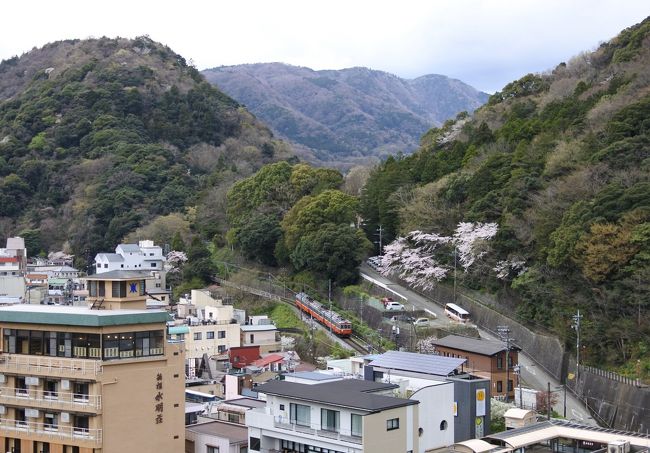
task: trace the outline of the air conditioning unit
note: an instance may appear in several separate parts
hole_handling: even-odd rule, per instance
[[[66,412],[61,412],[60,414],[60,418],[61,422],[65,423],[69,423],[70,421],[70,414]]]
[[[5,382],[6,384],[6,378],[4,374],[0,374],[0,383],[4,384]]]
[[[616,440],[608,443],[607,449],[608,453],[629,453],[630,449],[630,445],[629,441],[621,440]]]
[[[38,386],[40,382],[39,378],[37,377],[26,377],[25,380],[25,384],[27,385],[34,386]]]
[[[69,390],[70,388],[70,381],[68,380],[61,380],[60,383],[60,388],[63,390]]]
[[[6,413],[6,407],[4,406],[0,406],[0,415],[5,415]]]
[[[38,418],[39,416],[39,411],[35,409],[26,408],[25,411],[25,416],[31,418]]]

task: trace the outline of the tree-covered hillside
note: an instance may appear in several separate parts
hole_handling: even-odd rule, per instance
[[[535,327],[549,329],[573,345],[576,333],[570,328],[571,316],[578,308],[583,312],[584,361],[592,364],[629,365],[632,373],[639,367],[650,372],[650,118],[650,18],[590,53],[582,54],[544,74],[530,74],[507,85],[471,117],[462,116],[424,134],[420,150],[410,157],[389,158],[373,172],[362,196],[362,210],[370,236],[381,225],[387,240],[417,230],[448,235],[460,221],[497,222],[500,228],[484,265],[462,275],[463,284],[498,295],[503,311],[512,312]],[[503,268],[504,261],[525,263],[524,267]]]
[[[355,164],[367,164],[369,157],[372,161],[396,152],[410,153],[417,148],[419,137],[432,126],[441,124],[461,111],[472,111],[486,102],[489,96],[458,80],[435,74],[428,75],[409,80],[384,72],[358,67],[339,70],[315,70],[279,63],[262,63],[206,69],[202,72],[209,81],[243,104],[273,129],[279,136],[292,142],[296,150],[308,161],[339,168],[348,168]]]
[[[133,40],[107,38],[58,42],[2,62],[0,68],[0,236],[22,234],[30,238],[30,244],[45,251],[65,247],[82,259],[93,256],[97,250],[110,250],[129,233],[158,231],[160,235],[154,239],[168,241],[175,230],[192,228],[208,238],[225,232],[225,192],[234,181],[250,175],[264,164],[288,157],[286,146],[272,139],[271,133],[234,101],[213,87],[179,55],[146,37]]]

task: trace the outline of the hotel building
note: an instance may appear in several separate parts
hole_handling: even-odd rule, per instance
[[[168,315],[165,311],[145,310],[144,281],[140,273],[117,271],[88,277],[89,307],[22,305],[0,307],[0,332],[2,348],[0,355],[0,451],[18,453],[112,453],[152,451],[166,453],[184,451],[184,362],[182,345],[166,342],[165,331]]]

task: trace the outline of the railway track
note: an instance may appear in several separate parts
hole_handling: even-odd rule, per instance
[[[354,350],[363,354],[368,354],[369,352],[368,344],[364,341],[358,337],[352,337],[346,338],[342,338],[343,342],[349,346]]]

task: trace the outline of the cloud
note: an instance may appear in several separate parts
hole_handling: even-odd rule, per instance
[[[527,73],[549,69],[574,55],[616,35],[621,29],[643,20],[647,12],[647,2],[635,0],[626,1],[623,8],[618,0],[582,0],[570,2],[554,0],[529,0],[523,1],[473,0],[401,1],[374,0],[342,1],[254,0],[235,2],[169,1],[150,2],[115,0],[103,3],[74,1],[61,2],[41,1],[9,2],[3,6],[5,22],[0,30],[0,58],[7,58],[55,40],[104,35],[130,37],[147,34],[153,39],[163,42],[201,68],[245,63],[277,61],[320,69],[337,69],[353,66],[366,66],[411,78],[430,73],[438,73],[456,77],[486,91],[497,90],[510,81]]]

